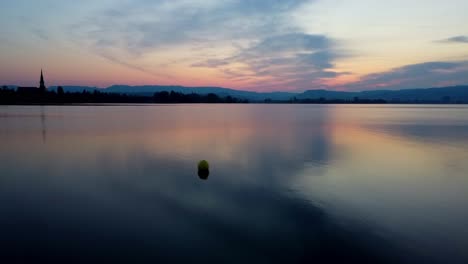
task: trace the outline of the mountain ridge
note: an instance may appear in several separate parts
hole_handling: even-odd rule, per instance
[[[187,94],[192,93],[204,94],[213,93],[222,96],[230,96],[253,101],[262,101],[266,100],[279,101],[284,101],[296,99],[304,100],[305,99],[317,99],[322,98],[327,99],[352,100],[356,98],[363,99],[383,99],[391,102],[408,101],[439,101],[454,102],[456,101],[468,103],[468,85],[463,85],[442,87],[420,88],[393,90],[384,90],[346,91],[337,91],[321,89],[313,89],[302,92],[258,92],[232,89],[223,87],[207,86],[191,87],[176,85],[143,85],[139,86],[121,85],[113,85],[106,88],[101,88],[89,86],[62,86],[66,92],[80,92],[84,90],[91,92],[95,90],[103,92],[151,96],[156,92],[171,91]],[[53,86],[49,88],[55,90],[58,86]]]

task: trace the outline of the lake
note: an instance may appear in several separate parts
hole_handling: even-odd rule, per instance
[[[143,263],[148,262],[269,263],[356,262],[381,263],[468,263],[468,106],[442,105],[201,105],[140,105],[74,106],[0,106],[0,262],[118,262]],[[208,179],[198,177],[197,162],[204,159],[210,163]]]

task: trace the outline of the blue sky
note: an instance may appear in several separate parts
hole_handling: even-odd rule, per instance
[[[319,88],[340,90],[396,89],[468,84],[468,1],[456,0],[439,1],[319,0],[274,0],[252,1],[228,0],[224,1],[204,0],[135,0],[67,1],[49,0],[37,1],[18,0],[0,2],[0,82],[7,84],[36,85],[40,68],[44,68],[49,85],[87,85],[103,87],[114,84],[176,84],[192,86],[219,86],[258,91],[300,91]]]

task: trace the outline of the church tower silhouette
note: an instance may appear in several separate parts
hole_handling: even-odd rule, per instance
[[[40,84],[39,88],[41,92],[45,92],[46,90],[46,88],[44,80],[43,73],[42,69],[41,69]]]

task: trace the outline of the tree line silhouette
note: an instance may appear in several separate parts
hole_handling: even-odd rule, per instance
[[[199,94],[195,93],[187,94],[171,91],[171,92],[164,91],[160,92],[155,92],[152,98],[154,103],[249,103],[249,101],[245,99],[239,99],[231,96],[221,97],[213,93],[206,94]]]
[[[65,92],[63,87],[59,86],[56,91],[52,90],[28,89],[12,89],[4,85],[0,91],[0,104],[68,104],[91,103],[249,103],[249,100],[235,98],[231,96],[222,97],[212,93],[206,94],[195,94],[197,93],[185,94],[173,91],[169,92],[165,91],[153,93],[153,96],[139,95],[132,95],[117,93],[108,93],[95,90],[91,92],[84,90],[81,92]]]
[[[19,88],[15,89],[4,86],[0,89],[0,104],[4,105],[25,104],[71,104],[130,103],[163,103],[167,104],[188,103],[251,103],[246,99],[241,99],[230,96],[220,96],[214,93],[202,94],[192,93],[188,94],[172,91],[171,92],[165,91],[157,92],[152,95],[139,95],[120,93],[108,93],[95,90],[91,92],[87,90],[80,92],[65,92],[62,86],[58,86],[56,90],[47,90],[35,88],[26,88],[28,89]],[[288,100],[275,100],[267,99],[260,101],[255,101],[255,103],[295,104],[383,104],[388,102],[382,99],[361,99],[357,97],[350,99],[328,99],[324,98],[308,99],[298,99],[294,97]]]

